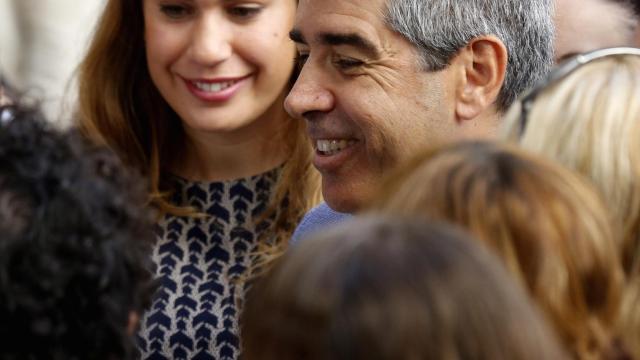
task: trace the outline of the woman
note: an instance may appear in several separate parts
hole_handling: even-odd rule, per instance
[[[112,148],[129,164],[149,176],[152,203],[164,214],[157,226],[158,241],[154,253],[162,286],[153,307],[142,322],[140,347],[144,358],[206,358],[235,359],[239,352],[236,305],[243,297],[245,279],[251,272],[282,252],[297,221],[317,201],[317,179],[310,165],[310,147],[306,141],[301,123],[290,120],[281,105],[294,67],[294,45],[288,38],[296,7],[296,0],[217,1],[139,0],[109,0],[88,53],[80,69],[80,127],[89,137]]]
[[[503,137],[527,149],[549,157],[582,174],[591,180],[601,193],[616,226],[616,237],[628,284],[624,297],[619,326],[635,356],[640,358],[640,272],[640,49],[630,48],[612,48],[599,50],[580,55],[558,66],[546,79],[521,100],[515,103],[506,116]]]
[[[509,271],[520,281],[547,316],[559,337],[574,359],[623,359],[615,327],[622,292],[623,274],[607,213],[594,189],[584,180],[554,163],[525,153],[515,148],[489,143],[472,142],[451,145],[423,153],[392,177],[379,196],[375,208],[395,214],[408,215],[420,215],[426,218],[452,222],[462,226],[501,258]]]
[[[242,324],[246,360],[391,360],[402,359],[441,360],[464,359],[487,360],[557,360],[566,359],[551,330],[517,283],[511,279],[495,257],[485,251],[466,234],[450,226],[419,220],[376,216],[358,218],[315,239],[307,240],[294,247],[266,277],[259,280],[249,293]]]

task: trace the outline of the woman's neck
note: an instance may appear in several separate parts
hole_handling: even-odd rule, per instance
[[[288,156],[286,140],[286,131],[288,127],[288,121],[293,121],[288,118],[281,104],[278,100],[269,110],[259,118],[246,127],[229,132],[206,132],[185,128],[185,139],[183,148],[180,155],[176,158],[172,167],[173,172],[180,176],[190,180],[199,181],[223,181],[251,176],[266,172],[284,163]]]

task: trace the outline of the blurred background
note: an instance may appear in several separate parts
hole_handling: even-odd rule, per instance
[[[18,89],[28,89],[27,96],[41,101],[46,115],[61,127],[67,127],[72,110],[72,105],[76,97],[73,74],[88,45],[94,26],[106,0],[0,0],[0,73],[7,81]]]

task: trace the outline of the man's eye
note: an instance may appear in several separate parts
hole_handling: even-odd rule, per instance
[[[192,9],[186,6],[182,5],[162,5],[159,10],[169,18],[174,19],[180,19],[189,16],[193,11]]]
[[[253,5],[251,6],[238,6],[232,7],[228,9],[228,13],[234,17],[242,19],[248,19],[253,17],[257,15],[261,12],[263,8],[257,5]]]
[[[333,60],[334,64],[339,68],[343,70],[348,70],[357,67],[361,66],[365,63],[363,61],[348,57],[338,57]]]

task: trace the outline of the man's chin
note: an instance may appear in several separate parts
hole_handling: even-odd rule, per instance
[[[323,194],[324,200],[330,208],[337,212],[353,214],[357,212],[362,208],[365,201],[362,197],[360,192],[354,191],[349,191],[348,186],[340,187],[341,186],[336,187],[328,186],[323,182]]]

